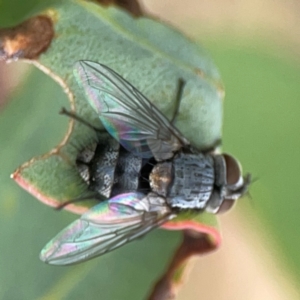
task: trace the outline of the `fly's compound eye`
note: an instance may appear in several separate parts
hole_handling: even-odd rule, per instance
[[[223,154],[224,160],[225,158],[226,170],[226,177],[227,185],[230,186],[238,188],[243,184],[243,180],[241,167],[239,163],[235,158],[228,154]]]
[[[243,186],[244,182],[241,167],[239,163],[235,158],[228,154],[223,154],[223,157],[225,161],[226,167],[226,188],[228,197],[225,196],[225,198],[219,208],[217,212],[218,214],[226,212],[232,208],[235,203],[235,201],[238,197],[237,198],[238,195],[234,192],[240,189]]]

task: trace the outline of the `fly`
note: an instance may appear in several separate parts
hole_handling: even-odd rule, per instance
[[[97,113],[106,130],[114,139],[96,148],[98,163],[96,168],[97,184],[95,190],[109,199],[96,205],[62,231],[44,247],[40,255],[41,260],[54,265],[68,265],[84,261],[108,252],[146,234],[151,230],[176,217],[180,211],[187,210],[205,211],[216,213],[228,210],[247,190],[250,180],[250,175],[242,176],[240,166],[237,160],[228,154],[216,154],[204,153],[194,148],[173,124],[177,112],[179,108],[180,95],[177,99],[175,113],[171,122],[140,92],[122,77],[105,65],[88,61],[80,61],[75,64],[74,72],[79,84],[84,90],[90,104]],[[149,182],[147,190],[141,189],[142,173]],[[151,168],[145,168],[145,162],[151,162]]]

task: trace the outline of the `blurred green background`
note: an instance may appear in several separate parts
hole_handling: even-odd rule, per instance
[[[180,294],[178,299],[300,299],[300,290],[297,284],[300,279],[300,244],[298,236],[300,225],[300,203],[297,189],[298,185],[300,165],[299,159],[300,103],[299,26],[300,6],[294,1],[211,1],[188,0],[183,3],[177,0],[143,0],[144,6],[150,11],[174,24],[198,41],[210,52],[221,72],[226,89],[224,116],[223,150],[236,156],[242,163],[244,171],[251,172],[256,180],[250,189],[251,197],[240,201],[233,212],[221,217],[224,243],[220,250],[197,260],[195,268]],[[36,69],[31,76],[23,76],[21,85],[18,77],[21,73],[20,64],[0,65],[0,86],[2,105],[0,124],[1,161],[0,184],[1,205],[0,214],[0,299],[82,299],[101,282],[96,269],[106,266],[92,261],[85,264],[68,268],[53,268],[39,262],[38,254],[45,241],[45,237],[57,232],[75,217],[65,212],[57,213],[39,203],[9,179],[9,174],[22,163],[32,157],[46,152],[60,141],[68,122],[57,114],[64,100],[67,106],[67,100],[59,86]],[[137,253],[147,248],[155,231],[137,247],[129,245],[124,255],[138,257]],[[6,0],[0,3],[0,14],[11,9]],[[126,264],[108,272],[121,272],[131,267]],[[46,290],[48,279],[53,281],[52,289]],[[21,11],[12,11],[10,15],[20,17]],[[119,294],[114,294],[115,299],[122,299],[122,288]],[[42,219],[44,224],[37,223],[34,219]],[[36,140],[36,136],[44,136],[44,140]],[[160,266],[146,266],[158,269],[161,274]],[[6,20],[0,17],[0,26]],[[54,280],[59,271],[59,280]],[[139,276],[147,276],[147,271]],[[158,245],[157,253],[162,252]]]

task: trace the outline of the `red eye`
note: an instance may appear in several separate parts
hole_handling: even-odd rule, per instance
[[[230,155],[226,154],[223,154],[226,164],[226,176],[227,184],[230,185],[234,185],[238,183],[240,181],[241,177],[241,170],[239,162],[234,158]]]
[[[239,188],[242,185],[243,181],[241,168],[239,162],[229,154],[223,154],[226,166],[226,179],[227,187],[229,191],[233,192]],[[233,199],[225,198],[221,205],[220,205],[219,209],[217,213],[223,213],[231,209],[235,203],[236,201]]]

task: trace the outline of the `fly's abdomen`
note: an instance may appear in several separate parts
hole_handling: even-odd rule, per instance
[[[114,183],[111,196],[114,196],[123,193],[132,192],[137,191],[139,186],[140,178],[139,178],[142,166],[142,158],[139,157],[126,150],[122,147],[120,148],[119,156],[114,175]]]
[[[99,141],[96,148],[94,156],[90,164],[90,189],[97,192],[105,197],[110,198],[114,182],[114,175],[116,166],[118,161],[119,153],[120,146],[118,142],[113,139],[109,137],[109,138]]]
[[[170,206],[186,209],[187,208],[196,209],[200,209],[204,208],[212,193],[214,186],[215,177],[214,174],[214,164],[213,160],[210,156],[206,156],[202,154],[185,154],[183,153],[173,160],[173,175],[174,177],[172,185],[169,191],[167,199]]]

